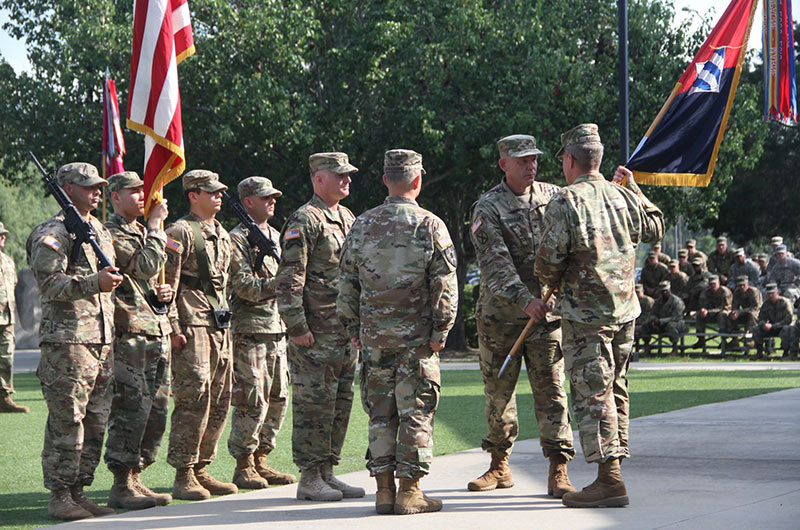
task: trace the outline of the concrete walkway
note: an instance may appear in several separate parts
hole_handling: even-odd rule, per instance
[[[510,459],[516,482],[515,488],[482,493],[467,492],[466,483],[486,469],[489,457],[477,449],[435,458],[431,475],[422,481],[423,490],[444,500],[444,510],[438,513],[409,516],[379,516],[374,513],[374,482],[365,471],[343,476],[346,481],[367,488],[367,498],[331,503],[300,502],[294,499],[296,486],[285,486],[198,502],[141,511],[86,521],[58,525],[58,529],[115,529],[288,528],[407,529],[411,527],[445,529],[515,529],[520,528],[613,529],[800,529],[800,388],[744,399],[708,405],[635,419],[631,426],[633,458],[623,463],[623,474],[632,504],[623,509],[570,509],[545,495],[547,462],[542,458],[537,439],[518,442]],[[573,482],[580,488],[595,479],[596,465],[587,465],[580,454],[568,467]]]

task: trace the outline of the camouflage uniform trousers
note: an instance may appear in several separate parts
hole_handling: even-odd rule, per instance
[[[757,325],[757,312],[744,311],[740,311],[737,319],[733,321],[730,317],[730,312],[724,312],[720,317],[719,325],[721,333],[732,333],[742,328],[745,332],[754,330]]]
[[[170,381],[170,338],[125,332],[116,335],[114,354],[114,394],[108,426],[108,434],[104,459],[110,470],[130,468],[146,468],[155,461],[165,431],[169,405]]]
[[[710,309],[705,317],[701,316],[699,310],[696,314],[696,329],[697,333],[705,333],[706,323],[716,323],[720,328],[724,325],[723,321],[726,317],[726,311],[719,309]]]
[[[753,330],[753,340],[757,351],[762,351],[765,339],[769,337],[779,337],[783,349],[787,349],[787,344],[789,350],[796,350],[797,339],[796,341],[797,333],[794,325],[784,326],[773,326],[767,331],[763,330],[762,325],[757,325]]]
[[[648,345],[653,334],[660,334],[667,337],[673,346],[677,344],[681,335],[687,332],[687,325],[682,321],[678,322],[667,322],[655,324],[642,325],[641,329],[637,325],[635,333],[645,342],[643,343]]]
[[[418,479],[428,474],[433,457],[433,419],[439,403],[441,382],[438,354],[433,352],[427,343],[419,346],[404,348],[383,348],[363,347],[362,354],[361,384],[360,389],[363,406],[369,417],[369,444],[367,454],[367,467],[372,475],[395,470],[398,477]]]
[[[13,358],[15,346],[14,324],[0,326],[0,397],[3,397],[14,392],[13,385]]]
[[[561,346],[561,331],[559,321],[537,324],[526,339],[519,351],[512,359],[501,378],[498,374],[509,352],[525,325],[488,325],[481,319],[477,319],[480,361],[486,399],[485,410],[489,433],[482,441],[482,449],[493,454],[506,455],[510,453],[519,431],[519,424],[516,400],[516,388],[523,358],[533,395],[535,416],[538,424],[540,445],[545,457],[561,454],[569,461],[575,456],[567,397],[564,385],[564,365]]]
[[[231,422],[232,426],[228,441],[228,450],[234,458],[246,457],[261,447],[267,454],[275,448],[277,434],[281,430],[288,406],[289,388],[286,343],[285,334],[233,334],[234,373],[233,378],[232,405],[234,409]]]
[[[178,469],[199,464],[206,465],[215,460],[218,442],[225,428],[231,400],[232,374],[231,350],[228,331],[204,326],[185,326],[184,331],[187,341],[183,348],[172,352],[172,369],[174,409],[172,414],[167,463]]]
[[[314,346],[302,347],[291,343],[289,349],[289,361],[292,386],[293,431],[292,436],[293,461],[302,472],[311,469],[329,461],[334,465],[339,462],[352,407],[357,356],[344,335],[316,333]]]
[[[628,440],[629,418],[628,372],[633,341],[634,321],[613,325],[600,326],[562,320],[563,348],[566,369],[570,377],[572,404],[586,462],[602,463],[608,459],[629,457]]]
[[[111,344],[67,344],[41,343],[41,358],[36,372],[49,413],[46,425],[42,455],[42,465],[45,489],[56,490],[77,485],[87,486],[93,482],[95,470],[100,461],[104,434],[112,400],[113,356]]]

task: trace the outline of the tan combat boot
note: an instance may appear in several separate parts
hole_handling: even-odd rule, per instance
[[[340,480],[335,477],[332,470],[333,467],[331,462],[325,462],[320,467],[320,472],[322,480],[332,488],[341,492],[344,499],[345,498],[361,498],[365,496],[365,490],[359,487],[351,486]]]
[[[493,452],[490,468],[482,475],[476,479],[468,483],[468,489],[471,491],[488,491],[497,488],[510,488],[514,486],[514,480],[508,462],[508,454],[494,454]]]
[[[420,489],[418,479],[405,478],[401,477],[399,480],[399,490],[397,493],[394,508],[394,514],[402,515],[440,511],[443,505],[441,500],[427,497]]]
[[[621,479],[620,460],[615,458],[599,464],[597,480],[579,492],[565,493],[562,498],[562,503],[569,507],[621,507],[629,504],[629,500],[625,486]]]
[[[249,455],[245,457],[240,457],[236,459],[237,464],[233,476],[232,482],[240,488],[251,489],[261,489],[269,487],[268,481],[261,477],[256,471],[254,464],[253,455]]]
[[[576,491],[569,478],[567,472],[566,458],[561,454],[554,454],[549,457],[550,463],[548,478],[548,495],[557,498],[562,498],[565,493]]]
[[[308,470],[301,471],[301,477],[297,487],[296,498],[300,500],[325,501],[340,501],[343,497],[342,492],[329,486],[320,475],[320,468],[316,467]]]
[[[17,404],[11,399],[10,395],[7,394],[0,399],[0,413],[29,413],[30,410],[29,407]]]
[[[396,486],[394,478],[393,471],[388,471],[375,475],[377,485],[376,498],[376,512],[379,514],[393,514],[396,495]]]
[[[270,485],[278,485],[291,484],[297,482],[297,479],[295,475],[287,473],[283,473],[271,467],[267,464],[267,451],[263,449],[257,449],[254,454],[255,468],[259,475],[269,482]]]
[[[121,508],[127,510],[139,510],[154,507],[156,503],[155,499],[143,495],[136,491],[133,485],[131,478],[130,468],[112,470],[114,477],[114,483],[109,492],[108,506],[112,508]]]
[[[195,467],[195,476],[200,485],[213,495],[225,495],[238,493],[238,489],[236,485],[232,483],[224,483],[215,478],[206,471],[206,464],[197,464]]]
[[[205,500],[211,497],[210,492],[201,485],[197,480],[192,467],[185,467],[176,470],[176,475],[173,487],[172,495],[175,499],[188,500]]]
[[[86,496],[82,485],[73,485],[70,489],[71,495],[76,504],[96,517],[115,514],[115,510],[109,507],[103,507],[97,504]]]
[[[149,488],[142,482],[141,478],[142,468],[131,468],[131,477],[133,488],[139,493],[148,497],[155,499],[157,506],[165,506],[172,502],[173,499],[171,495],[156,493]]]
[[[73,499],[68,488],[63,488],[51,491],[51,498],[48,505],[48,513],[51,518],[64,521],[71,521],[90,518],[94,517],[92,513],[79,506]]]

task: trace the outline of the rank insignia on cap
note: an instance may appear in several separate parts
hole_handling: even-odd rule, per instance
[[[437,240],[437,243],[441,251],[442,250],[443,250],[451,246],[452,246],[452,241],[449,235],[445,235]]]
[[[166,245],[166,248],[176,253],[181,253],[182,249],[182,243],[176,240],[169,238],[168,237]]]
[[[54,250],[57,251],[60,249],[61,243],[55,238],[53,236],[47,235],[47,236],[43,238],[42,243],[48,246]]]
[[[288,241],[294,239],[296,239],[300,237],[300,233],[299,229],[295,228],[296,229],[287,230],[285,233],[284,237],[284,241]]]
[[[474,233],[479,229],[482,224],[482,222],[479,217],[478,219],[475,220],[471,227],[471,232]]]

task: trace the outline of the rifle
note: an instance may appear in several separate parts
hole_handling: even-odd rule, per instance
[[[256,254],[254,268],[254,272],[259,272],[263,266],[263,260],[266,255],[269,255],[279,262],[280,256],[277,251],[277,244],[265,235],[263,231],[256,224],[239,200],[229,195],[227,192],[223,191],[223,195],[244,227],[247,235],[247,241]]]

